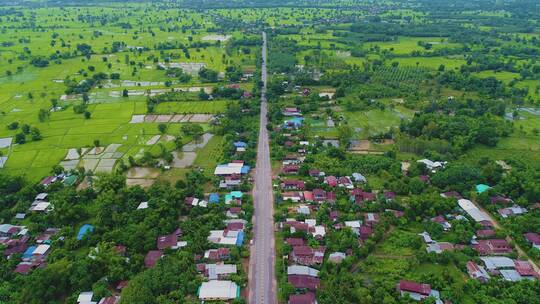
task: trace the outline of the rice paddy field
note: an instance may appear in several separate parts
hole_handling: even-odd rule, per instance
[[[220,34],[207,30],[216,25],[203,13],[187,10],[155,10],[148,4],[131,4],[129,13],[117,4],[104,7],[58,7],[27,10],[26,17],[15,16],[3,17],[2,26],[9,29],[0,31],[0,112],[0,138],[12,138],[12,145],[0,149],[6,160],[1,171],[24,175],[33,181],[41,179],[65,158],[69,149],[91,148],[99,141],[100,147],[119,143],[123,158],[139,156],[146,151],[159,153],[161,143],[169,150],[175,148],[171,140],[178,136],[190,140],[180,131],[183,123],[196,123],[209,130],[207,115],[204,119],[169,121],[144,121],[140,123],[131,123],[134,115],[148,115],[146,98],[172,91],[182,92],[178,101],[160,103],[154,110],[155,114],[188,114],[215,115],[224,112],[228,104],[236,101],[228,99],[200,101],[197,94],[202,90],[211,94],[213,87],[224,85],[217,82],[208,82],[198,77],[198,69],[202,66],[217,72],[223,78],[226,67],[231,66],[247,71],[255,70],[257,46],[227,47],[227,42],[232,39],[249,38],[246,34],[235,31]],[[75,113],[75,108],[83,103],[84,95],[68,93],[70,83],[80,84],[99,73],[118,75],[116,79],[104,80],[87,91],[88,100],[83,113]],[[41,140],[32,140],[30,135],[26,135],[26,142],[19,144],[14,139],[24,124],[39,129]],[[179,66],[192,77],[181,82],[159,66]],[[31,63],[33,58],[40,58],[47,62],[42,65]],[[248,82],[240,85],[243,90],[251,90],[252,84]],[[162,122],[168,126],[163,134],[157,129]],[[153,136],[162,135],[158,142],[149,141]],[[14,123],[19,125],[15,130],[6,127]],[[166,20],[174,20],[174,26],[168,26]],[[201,153],[214,153],[215,147]],[[123,96],[126,89],[129,96]]]

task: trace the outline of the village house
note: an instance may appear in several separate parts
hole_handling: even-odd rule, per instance
[[[447,162],[434,161],[427,159],[421,159],[416,162],[424,164],[427,169],[432,172],[434,172],[439,169],[444,168],[447,163]]]
[[[338,179],[334,176],[327,176],[325,179],[324,183],[328,185],[330,187],[337,187],[338,185]]]
[[[494,196],[490,197],[490,202],[493,204],[508,204],[513,203],[512,199],[501,196]]]
[[[446,220],[444,216],[440,215],[439,216],[432,218],[431,217],[431,221],[437,223],[441,225],[444,231],[449,231],[451,228],[452,227],[450,223]]]
[[[481,255],[495,255],[508,254],[512,252],[512,249],[509,244],[505,239],[488,239],[486,240],[477,240],[477,244],[473,244],[472,247],[475,250]]]
[[[397,288],[402,297],[408,295],[413,299],[419,301],[423,300],[426,298],[431,297],[435,298],[435,304],[444,304],[440,299],[440,295],[437,290],[433,290],[429,284],[421,284],[411,281],[401,280],[398,285]]]
[[[303,201],[303,196],[301,192],[283,192],[282,194],[282,198],[284,201],[288,201],[289,200],[296,203]]]
[[[303,190],[305,189],[305,185],[304,181],[298,180],[283,180],[280,185],[282,190]]]
[[[334,252],[329,255],[328,260],[330,262],[337,264],[341,263],[346,257],[346,254],[342,252]]]
[[[206,250],[204,254],[204,258],[210,261],[224,261],[229,259],[230,257],[230,252],[229,248],[221,247],[219,248]]]
[[[506,218],[513,216],[521,215],[527,213],[527,209],[524,208],[517,205],[514,205],[514,206],[506,208],[499,209],[498,212],[501,217]]]
[[[467,271],[470,277],[479,281],[483,283],[486,283],[490,278],[489,274],[487,272],[484,268],[484,267],[480,266],[472,261],[468,261],[466,265]]]
[[[524,238],[530,243],[532,247],[537,249],[540,250],[540,234],[530,232],[524,234]]]
[[[181,229],[178,229],[171,234],[159,236],[157,239],[157,247],[159,250],[163,250],[169,248],[173,249],[177,249],[183,247],[187,245],[187,242],[178,241],[178,237],[182,236],[182,232]]]
[[[316,298],[314,293],[312,292],[307,292],[304,294],[298,294],[290,295],[289,297],[288,304],[317,304]]]
[[[316,264],[320,264],[323,262],[325,250],[325,247],[312,248],[308,246],[295,246],[292,251],[289,255],[289,259],[295,263],[300,265],[311,266]]]
[[[364,221],[365,225],[372,227],[379,223],[380,219],[380,215],[376,213],[367,213],[365,214],[364,215]]]
[[[228,278],[230,275],[238,273],[237,272],[237,266],[234,264],[204,264],[204,271],[203,269],[204,276],[210,280],[219,280]]]
[[[307,275],[288,275],[288,282],[292,285],[297,289],[309,289],[307,290],[315,291],[320,285],[320,280],[319,278]]]
[[[322,189],[313,189],[312,194],[313,192],[313,201],[318,202],[322,202],[326,201],[327,197],[327,192]]]
[[[249,173],[250,167],[245,165],[243,161],[233,161],[233,162],[226,164],[221,164],[215,167],[214,175],[223,177],[227,176],[236,175],[245,175]]]
[[[325,175],[324,172],[319,171],[321,170],[315,169],[309,169],[308,172],[309,176],[314,178],[318,178],[323,176]]]
[[[299,166],[294,164],[290,164],[288,165],[284,165],[282,169],[282,171],[284,174],[291,175],[295,175],[299,173]]]
[[[152,250],[148,252],[144,259],[144,261],[145,267],[150,268],[154,267],[157,263],[163,256],[163,252],[160,250]]]
[[[238,298],[240,297],[240,287],[235,283],[231,281],[213,280],[207,282],[203,282],[199,288],[198,294],[200,301],[226,301]]]
[[[351,177],[345,176],[338,178],[338,185],[347,189],[353,189],[354,187],[353,183],[350,178]]]
[[[210,230],[210,234],[207,238],[209,242],[216,244],[223,245],[231,245],[239,247],[243,244],[244,232],[241,230],[230,231],[228,230]]]
[[[286,107],[282,112],[283,115],[286,116],[302,116],[302,115],[299,109],[295,107]]]
[[[239,207],[232,207],[228,209],[226,213],[227,218],[238,218],[243,212],[241,208]]]

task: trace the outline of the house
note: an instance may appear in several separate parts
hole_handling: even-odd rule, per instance
[[[426,251],[429,253],[434,253],[439,254],[445,251],[453,251],[454,249],[454,245],[450,243],[446,242],[436,242],[428,244]]]
[[[305,189],[305,185],[304,181],[296,180],[283,180],[280,185],[282,190],[303,190]]]
[[[372,228],[373,227],[365,226],[367,225],[362,225],[359,230],[360,238],[363,241],[367,240],[374,232]]]
[[[288,165],[284,165],[282,169],[282,172],[285,174],[290,175],[294,175],[299,173],[299,166],[294,164],[290,164]]]
[[[150,268],[154,267],[157,263],[163,256],[163,255],[162,251],[158,250],[152,250],[148,252],[144,259],[144,261],[145,267]]]
[[[294,117],[288,120],[285,120],[283,124],[283,128],[288,129],[297,129],[301,127],[303,123],[304,120],[303,117]]]
[[[346,257],[346,254],[342,252],[334,252],[330,254],[328,258],[328,261],[331,262],[338,264],[342,262]]]
[[[314,178],[318,178],[319,177],[324,176],[324,173],[317,169],[310,169],[308,172],[309,176]]]
[[[85,225],[82,225],[78,232],[77,236],[77,240],[82,240],[85,236],[93,234],[94,228],[92,225],[88,224],[83,224]]]
[[[472,218],[477,222],[486,221],[490,221],[490,219],[489,215],[479,209],[478,208],[474,203],[469,200],[465,199],[459,199],[458,201],[458,205]]]
[[[353,173],[352,176],[355,182],[364,183],[368,182],[367,181],[367,180],[362,174],[358,173]]]
[[[57,181],[57,177],[55,176],[47,176],[49,177],[45,177],[40,183],[42,185],[46,187],[47,187],[53,183]]]
[[[301,205],[296,208],[296,212],[299,214],[308,215],[310,215],[311,211],[309,207],[310,206],[305,205]]]
[[[242,246],[244,236],[244,232],[241,230],[234,231],[222,230],[210,230],[210,234],[207,238],[209,242],[216,244],[223,245],[234,245],[238,247]]]
[[[228,260],[230,257],[230,252],[229,248],[221,247],[217,249],[210,249],[204,252],[204,258],[213,261],[221,261]]]
[[[177,249],[183,247],[187,245],[187,243],[185,242],[178,241],[178,236],[179,238],[182,234],[182,230],[178,229],[176,231],[170,234],[166,235],[159,236],[157,239],[157,247],[159,250],[163,250],[169,248],[173,249]]]
[[[527,213],[527,209],[519,206],[518,205],[514,205],[514,206],[506,208],[499,209],[498,212],[501,217],[506,218],[510,217],[511,216],[521,215]]]
[[[490,197],[490,202],[493,204],[509,204],[513,202],[512,199],[501,196],[494,196]]]
[[[537,249],[540,250],[540,234],[532,232],[530,232],[524,234],[525,239],[530,243],[532,247]]]
[[[386,202],[389,202],[394,200],[396,196],[396,193],[392,191],[384,191],[383,194],[383,196]]]
[[[235,299],[240,297],[240,287],[235,283],[231,281],[213,280],[208,282],[203,282],[199,288],[198,294],[200,301],[225,301]]]
[[[479,194],[480,194],[490,189],[491,187],[488,185],[483,184],[479,184],[474,188],[476,188],[476,192]]]
[[[529,261],[523,261],[518,260],[514,261],[515,265],[515,269],[519,274],[522,278],[531,279],[536,279],[540,276],[539,275],[535,270],[533,266],[531,265]]]
[[[364,216],[364,223],[368,226],[372,227],[379,223],[380,219],[380,215],[376,213],[366,213]]]
[[[430,171],[434,171],[443,168],[448,163],[446,162],[432,161],[428,159],[420,159],[422,160],[418,160],[417,163],[421,163],[425,165],[425,167]]]
[[[250,167],[245,165],[243,161],[233,161],[233,162],[226,164],[221,164],[215,167],[214,175],[223,177],[225,176],[229,176],[234,174],[239,175],[244,175],[248,173],[249,173]]]
[[[289,154],[285,156],[282,161],[282,165],[297,165],[302,163],[304,159],[305,158],[301,158],[297,155],[293,154]]]
[[[243,152],[245,151],[247,147],[247,143],[246,143],[242,141],[237,141],[233,143],[233,145],[236,149],[237,152]]]
[[[300,238],[287,238],[285,242],[289,245],[293,247],[298,246],[304,246],[306,245],[306,241],[304,239]]]
[[[286,107],[282,112],[283,115],[286,116],[302,116],[302,115],[299,109],[295,107]]]
[[[351,228],[352,232],[353,232],[357,235],[360,235],[360,228],[362,225],[362,221],[358,220],[354,220],[356,221],[345,221],[344,224],[347,227]]]
[[[319,271],[313,268],[311,268],[307,266],[295,265],[291,265],[293,266],[288,266],[287,271],[287,275],[303,275],[315,277],[319,277],[318,276]]]
[[[288,282],[292,285],[297,289],[309,289],[307,290],[315,291],[320,285],[320,280],[319,278],[307,275],[288,275]]]
[[[462,197],[458,192],[454,191],[448,191],[450,192],[441,193],[440,196],[444,198],[449,198],[462,199]]]
[[[208,203],[207,201],[203,200],[193,197],[186,197],[184,201],[187,206],[192,207],[200,206],[201,207],[207,207]]]
[[[92,300],[93,296],[93,292],[89,291],[90,292],[81,292],[78,297],[77,299],[77,303],[80,304],[97,304],[97,302],[93,301]]]
[[[325,227],[321,225],[317,225],[309,229],[310,232],[315,239],[319,240],[325,237],[326,233],[326,231]]]
[[[489,274],[487,272],[484,267],[478,265],[472,261],[468,261],[466,265],[467,271],[470,277],[479,281],[483,283],[487,282],[490,278]]]
[[[119,303],[120,299],[120,296],[109,296],[111,297],[106,297],[101,299],[98,303],[99,304],[115,304]]]
[[[313,192],[313,200],[316,202],[322,202],[326,200],[327,198],[327,196],[326,191],[325,191],[322,189],[313,189],[312,194]]]
[[[149,207],[148,202],[142,202],[138,205],[137,210],[147,209]]]
[[[46,200],[48,196],[48,194],[46,193],[39,193],[35,198],[34,200],[37,201],[46,201]]]
[[[397,287],[398,290],[401,294],[401,296],[406,296],[406,295],[410,296],[414,300],[420,301],[426,298],[431,297],[435,298],[435,303],[440,304],[444,304],[440,299],[440,295],[437,290],[433,290],[429,284],[421,284],[411,281],[401,280]]]
[[[290,295],[289,297],[288,304],[317,304],[316,298],[314,293],[312,292],[308,292],[304,294],[298,294]]]
[[[439,216],[432,218],[431,217],[431,221],[439,224],[442,226],[444,231],[448,231],[450,230],[452,226],[451,225],[444,217],[445,216],[440,215]]]
[[[234,201],[241,201],[241,200],[243,196],[243,192],[239,191],[231,191],[230,193],[225,195],[225,204],[227,204],[227,205]]]
[[[34,201],[36,202],[32,203],[30,208],[29,209],[30,211],[39,212],[48,212],[52,210],[53,209],[53,205],[52,207],[51,203],[43,201]]]
[[[212,280],[225,279],[229,277],[230,275],[238,273],[237,272],[237,266],[234,264],[206,264],[204,274],[208,279]]]
[[[376,200],[376,195],[373,193],[368,192],[364,192],[363,190],[356,188],[351,191],[351,195],[350,199],[355,203],[359,204],[363,202],[372,201]]]
[[[209,203],[214,204],[218,204],[220,200],[220,197],[218,193],[210,193],[209,197],[208,198]]]
[[[513,260],[507,257],[482,257],[480,258],[484,263],[484,264],[488,271],[492,273],[497,274],[497,270],[504,269],[513,269],[515,268],[515,264]]]
[[[354,187],[352,180],[347,176],[343,176],[338,179],[338,184],[340,187],[344,187],[348,189],[353,189]]]
[[[327,201],[329,203],[335,203],[337,198],[336,194],[337,193],[329,191],[331,192],[327,192],[326,202]]]
[[[226,215],[229,218],[238,218],[240,214],[244,213],[240,207],[232,207],[227,210]]]
[[[303,196],[301,192],[286,192],[282,193],[282,199],[285,201],[289,200],[293,202],[297,203],[303,200]]]
[[[304,191],[303,194],[304,200],[307,202],[314,202],[314,196],[312,191]]]
[[[16,226],[9,224],[0,224],[0,237],[10,237],[15,234],[19,233],[22,229],[22,227],[20,226]]]
[[[324,183],[328,185],[330,187],[336,187],[338,184],[338,179],[334,176],[327,176],[325,179]]]
[[[242,184],[242,176],[239,174],[232,174],[223,177],[223,181],[222,179],[219,184],[219,188],[224,189],[233,188]]]
[[[424,231],[424,232],[419,234],[419,236],[421,236],[426,244],[431,244],[435,242],[431,237],[429,233]]]
[[[509,244],[505,239],[488,239],[486,240],[478,240],[476,244],[472,245],[472,248],[477,251],[481,255],[493,255],[508,254],[512,252],[512,249]]]
[[[476,231],[476,236],[479,238],[490,238],[495,236],[496,234],[495,230],[491,229],[481,229]]]
[[[325,247],[312,248],[308,246],[294,246],[292,251],[289,255],[290,260],[298,264],[302,265],[309,266],[317,264],[321,264],[323,261],[325,251]]]

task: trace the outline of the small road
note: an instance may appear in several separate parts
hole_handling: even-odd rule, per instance
[[[261,94],[260,121],[257,156],[256,169],[254,175],[255,182],[253,190],[254,208],[253,225],[254,223],[253,243],[251,247],[249,274],[249,304],[276,304],[276,284],[274,272],[275,268],[274,237],[273,204],[273,194],[268,132],[266,128],[267,122],[267,104],[266,95],[267,73],[267,44],[266,33],[263,32],[262,61],[262,75],[261,79],[263,83]]]

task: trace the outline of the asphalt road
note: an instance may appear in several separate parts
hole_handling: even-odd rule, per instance
[[[268,133],[266,128],[267,122],[267,105],[266,94],[267,72],[266,62],[267,58],[267,48],[266,33],[263,32],[262,63],[262,78],[263,86],[261,94],[261,99],[260,122],[258,144],[256,169],[254,175],[255,182],[253,190],[254,206],[254,219],[253,217],[254,231],[253,243],[251,246],[251,253],[249,275],[249,303],[266,304],[276,304],[276,284],[274,270],[275,261],[274,244],[273,200],[272,180]]]

